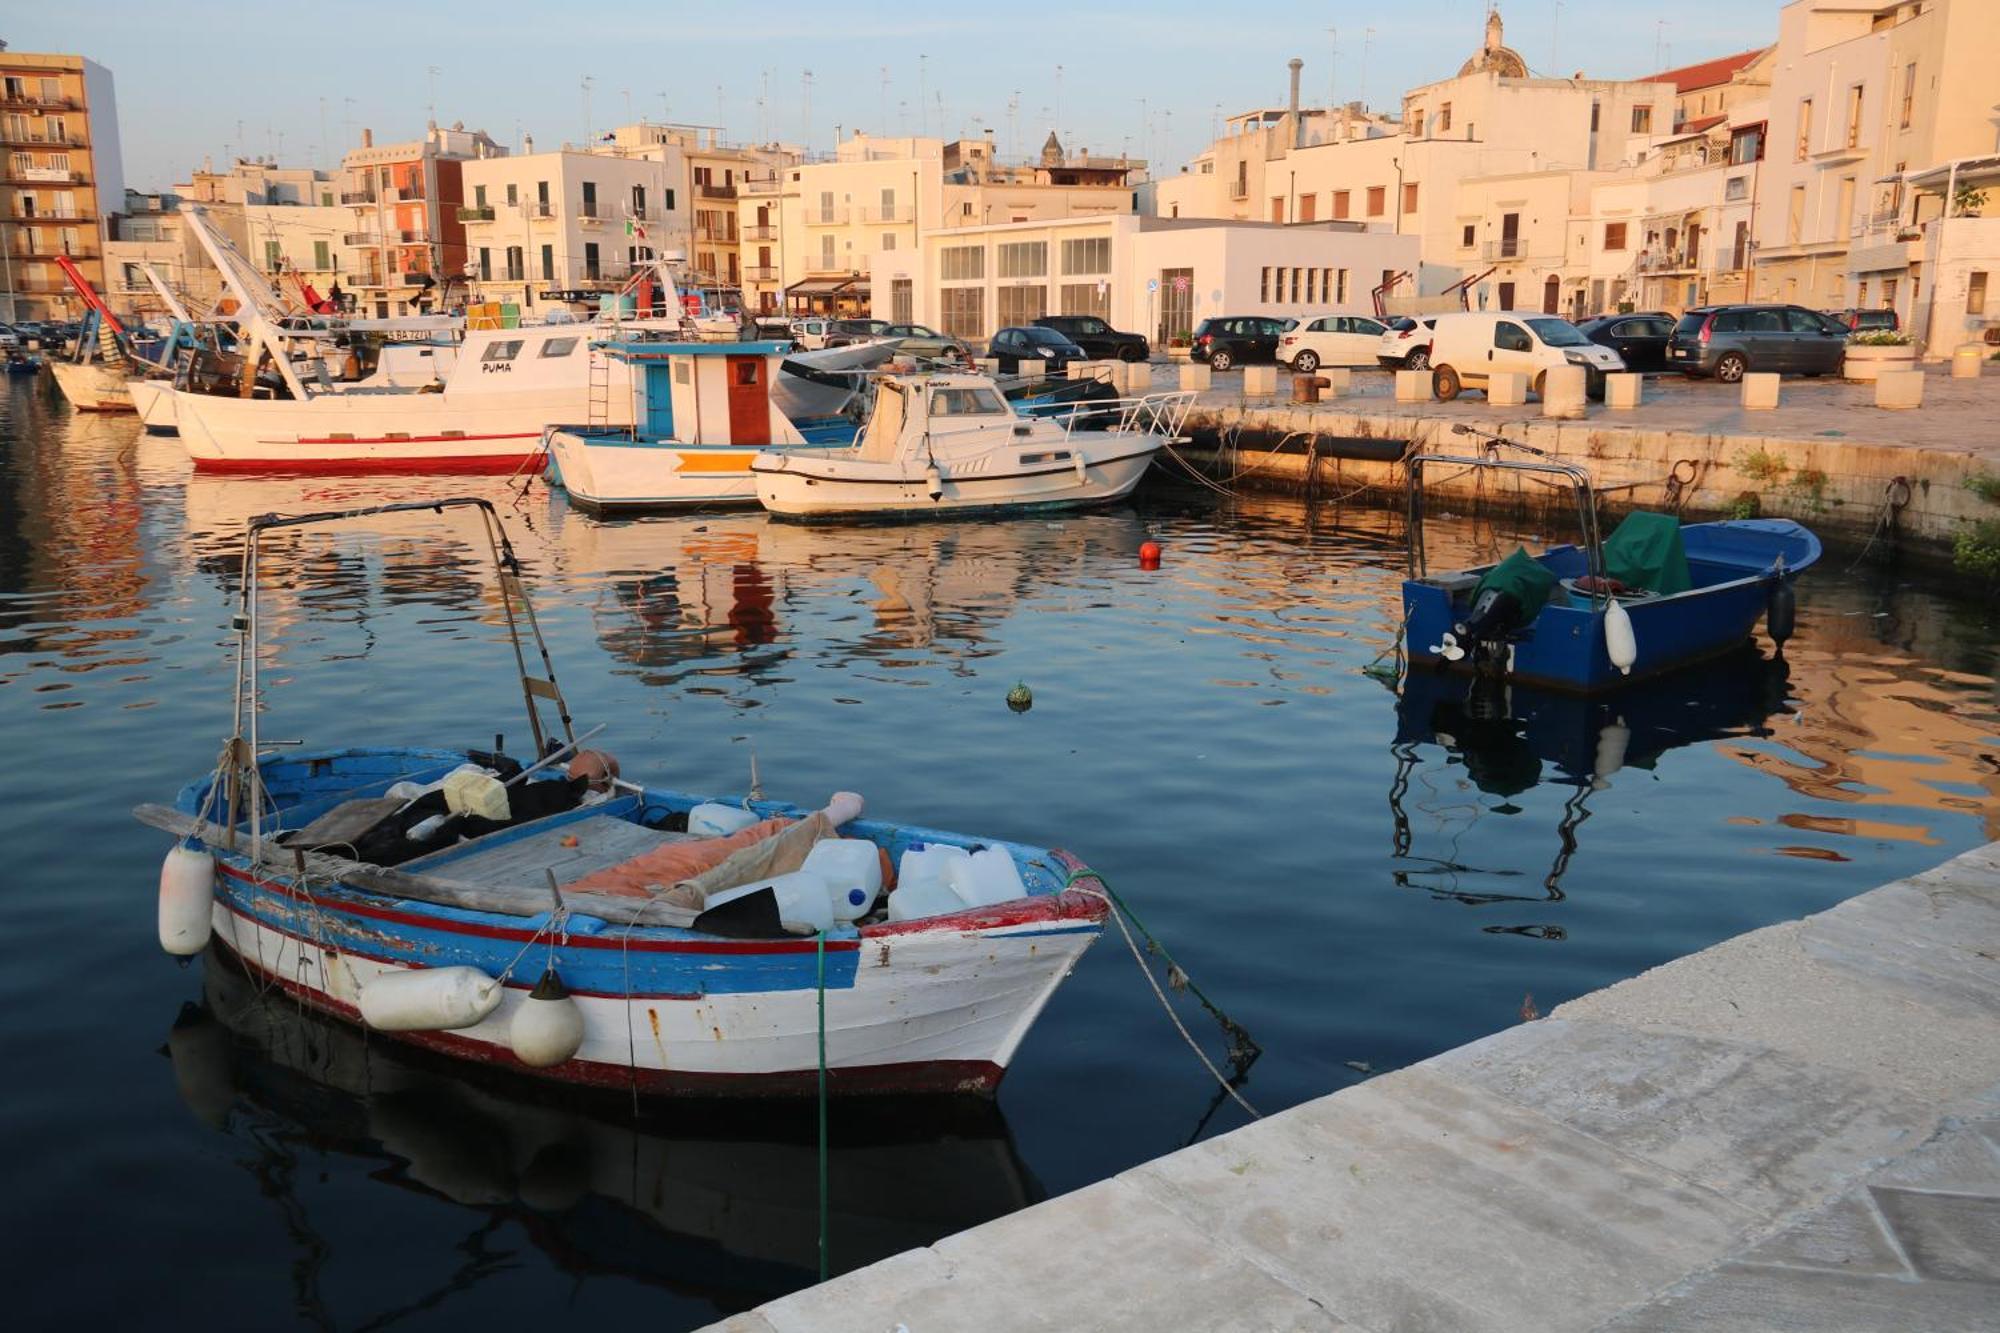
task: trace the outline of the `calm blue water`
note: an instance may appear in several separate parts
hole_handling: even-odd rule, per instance
[[[1475,1038],[1574,996],[1755,926],[1816,910],[1999,835],[1994,611],[1978,596],[1829,560],[1806,580],[1789,665],[1748,660],[1726,688],[1646,694],[1603,711],[1527,696],[1466,706],[1463,688],[1396,697],[1360,670],[1392,642],[1401,545],[1394,517],[1160,489],[1130,512],[1062,520],[870,530],[795,530],[744,515],[599,525],[538,488],[510,517],[575,714],[636,778],[697,790],[741,791],[754,753],[770,794],[809,803],[852,786],[883,816],[1072,848],[1098,867],[1266,1050],[1242,1089],[1261,1110],[1280,1108]],[[457,1077],[258,997],[225,968],[169,961],[154,945],[154,882],[164,840],[127,816],[211,765],[228,725],[227,615],[247,515],[471,490],[503,497],[499,482],[216,480],[192,476],[174,441],[67,413],[44,382],[0,395],[0,706],[13,761],[0,770],[6,846],[0,1048],[14,1077],[0,1108],[14,1314],[32,1326],[145,1315],[153,1326],[458,1326],[476,1318],[642,1319],[649,1328],[691,1327],[813,1280],[817,1226],[810,1106],[687,1106],[633,1121],[626,1104],[538,1100]],[[840,1109],[832,1168],[834,1261],[849,1268],[1085,1183],[1242,1121],[1179,1042],[1115,936],[1089,954],[1029,1038],[995,1105],[858,1104]],[[268,739],[478,745],[522,727],[481,552],[420,517],[295,538],[271,564]],[[1432,528],[1434,560],[1491,550],[1491,530],[1449,522]],[[1622,727],[1626,765],[1592,788],[1607,723]],[[1133,552],[1150,535],[1167,548],[1162,570],[1140,571]],[[116,1263],[116,1280],[80,1281],[84,1255]],[[1016,680],[1035,691],[1026,715],[1003,703]],[[1188,1008],[1190,1026],[1219,1051],[1214,1026]]]

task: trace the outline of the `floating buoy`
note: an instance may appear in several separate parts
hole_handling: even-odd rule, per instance
[[[491,1014],[500,1002],[503,988],[498,981],[477,968],[464,965],[390,972],[374,977],[361,986],[357,1003],[364,1021],[371,1027],[383,1031],[453,1030],[473,1026]]]
[[[580,1008],[561,983],[553,968],[548,968],[513,1016],[509,1031],[510,1044],[515,1055],[522,1063],[533,1068],[548,1068],[571,1059],[579,1049],[584,1035],[583,1019]]]
[[[1139,547],[1139,559],[1141,567],[1145,569],[1158,568],[1161,561],[1162,549],[1158,542],[1148,540]]]
[[[1772,587],[1767,604],[1767,630],[1776,645],[1781,649],[1795,631],[1796,613],[1796,594],[1789,581],[1781,579]]]
[[[1604,631],[1606,647],[1610,661],[1623,674],[1628,674],[1636,660],[1636,640],[1630,617],[1615,597],[1609,599],[1604,617]]]
[[[188,957],[202,952],[211,936],[215,875],[215,858],[207,851],[176,844],[167,854],[160,873],[158,912],[158,935],[162,949],[170,955]]]
[[[929,498],[935,501],[940,500],[943,493],[941,471],[934,463],[926,468],[925,476],[926,490]]]
[[[1032,691],[1022,682],[1018,682],[1006,695],[1007,706],[1013,711],[1020,713],[1028,711],[1033,705]]]

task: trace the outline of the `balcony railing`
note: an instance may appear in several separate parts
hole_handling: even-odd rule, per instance
[[[380,247],[383,239],[379,234],[370,232],[352,232],[343,234],[342,239],[343,244],[352,247]]]
[[[597,210],[595,205],[580,208],[575,216],[575,220],[580,226],[593,227],[601,226],[605,219]]]
[[[25,95],[10,95],[0,92],[0,107],[13,107],[36,108],[44,110],[76,110],[78,105],[75,99],[66,96],[48,97]]]
[[[344,192],[339,195],[339,201],[342,205],[351,206],[363,205],[376,203],[378,198],[377,194],[373,189],[357,191]]]
[[[86,173],[70,169],[38,167],[17,167],[10,164],[3,168],[5,176],[0,176],[8,184],[43,185],[80,184],[90,183]]]
[[[775,282],[780,280],[781,270],[775,266],[759,266],[747,266],[742,269],[742,276],[745,281],[756,282]]]
[[[529,217],[537,219],[550,219],[554,217],[554,207],[552,203],[539,201],[530,203],[526,206]]]
[[[24,132],[15,132],[10,129],[0,128],[0,143],[19,146],[38,147],[88,147],[88,141],[82,133],[70,132],[59,134]]]
[[[515,267],[504,269],[499,280],[509,282],[521,282],[525,280],[525,272],[524,268]]]
[[[777,239],[778,230],[775,226],[767,225],[753,225],[742,228],[740,235],[745,241],[771,241]]]
[[[888,224],[909,223],[912,217],[912,210],[909,206],[871,207],[862,209],[862,220],[867,223]]]
[[[773,195],[780,192],[781,184],[776,176],[769,177],[746,177],[740,182],[739,189],[742,195]]]
[[[807,208],[804,221],[809,225],[845,225],[849,217],[849,210],[844,207],[822,207]]]
[[[1699,253],[1663,253],[1659,254],[1643,254],[1639,256],[1637,266],[1639,273],[1652,273],[1692,272],[1700,268]]]
[[[384,286],[381,274],[367,273],[348,273],[342,276],[342,283],[349,288],[378,288]]]
[[[1526,256],[1527,250],[1525,242],[1518,238],[1484,242],[1482,248],[1482,258],[1488,262],[1520,259]]]
[[[1247,184],[1242,182],[1231,183],[1229,191],[1230,200],[1245,200],[1248,196]]]
[[[716,199],[735,199],[739,193],[737,187],[733,184],[698,183],[695,188],[698,195],[703,198]]]
[[[400,244],[420,244],[429,241],[426,232],[420,229],[401,229],[396,234],[397,239]]]
[[[473,222],[489,222],[495,220],[495,208],[489,205],[460,206],[457,211],[457,220],[462,223]]]

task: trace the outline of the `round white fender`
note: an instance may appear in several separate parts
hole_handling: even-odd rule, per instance
[[[1607,651],[1610,661],[1623,674],[1629,674],[1636,659],[1636,639],[1629,615],[1615,597],[1608,601],[1604,619],[1604,632]]]
[[[926,468],[925,475],[926,492],[933,501],[937,501],[941,499],[943,492],[941,470],[933,463]]]
[[[532,1068],[547,1068],[565,1062],[574,1056],[580,1047],[585,1032],[580,1007],[563,986],[553,969],[548,969],[512,1017],[509,1033],[512,1050],[522,1063]]]
[[[498,981],[476,968],[463,965],[383,973],[361,984],[358,1007],[366,1024],[381,1031],[453,1030],[473,1026],[491,1014],[498,1005],[504,989]]]
[[[171,955],[185,957],[201,953],[211,936],[216,862],[208,851],[177,845],[168,851],[161,868],[158,909],[158,935],[162,949]]]

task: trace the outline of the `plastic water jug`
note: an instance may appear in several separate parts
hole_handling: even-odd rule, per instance
[[[781,924],[789,931],[808,934],[831,929],[834,923],[830,890],[826,880],[818,874],[802,870],[730,888],[709,896],[704,906],[709,909],[767,888],[775,893]]]
[[[1028,893],[1010,854],[1003,849],[987,847],[950,863],[948,875],[953,889],[969,908],[989,906],[1023,897]]]
[[[803,870],[820,875],[829,886],[833,915],[837,920],[852,921],[866,915],[873,907],[881,890],[881,861],[875,843],[860,839],[823,839],[812,847],[802,866]]]
[[[689,813],[688,832],[699,837],[721,837],[730,835],[760,821],[760,816],[739,806],[711,802],[695,806]]]
[[[897,886],[889,896],[888,918],[893,921],[911,920],[963,910],[968,905],[951,883],[953,867],[969,859],[968,854],[963,848],[942,843],[906,850],[899,864]]]

